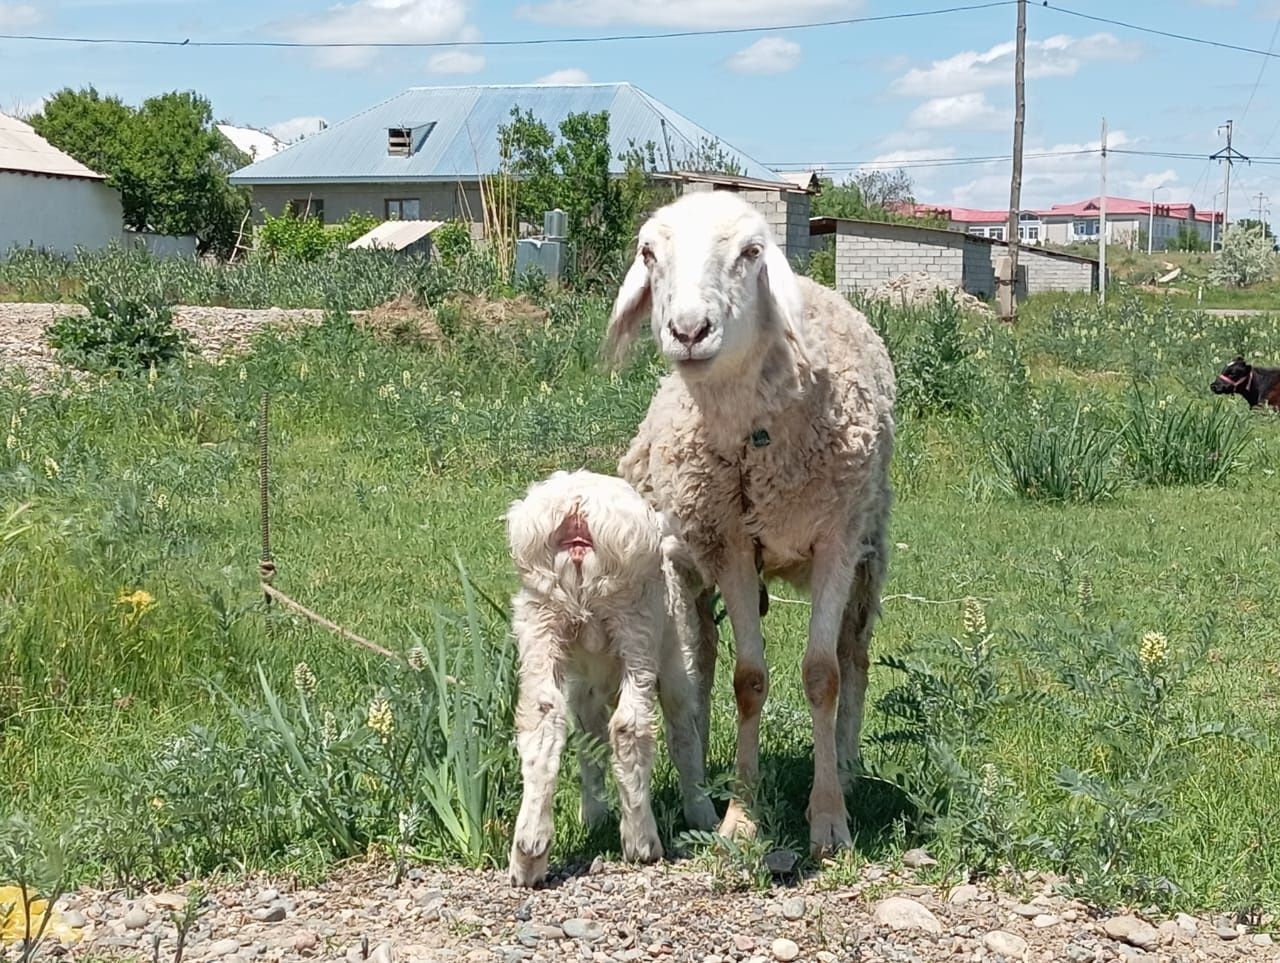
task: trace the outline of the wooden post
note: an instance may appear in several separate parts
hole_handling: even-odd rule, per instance
[[[1007,287],[1007,297],[999,297],[1001,319],[1011,323],[1016,320],[1017,304],[1016,282],[1018,269],[1019,237],[1023,156],[1023,138],[1025,115],[1025,58],[1026,36],[1026,0],[1018,0],[1017,11],[1015,73],[1015,109],[1009,214],[1007,232],[1009,268],[1007,274],[998,273],[998,289],[1003,294]]]

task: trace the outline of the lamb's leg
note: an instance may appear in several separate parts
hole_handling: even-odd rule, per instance
[[[846,791],[851,787],[860,750],[860,739],[869,669],[869,646],[873,625],[880,611],[880,597],[887,566],[886,536],[882,528],[871,541],[871,554],[863,558],[858,564],[850,597],[842,621],[838,652],[841,676],[841,688],[837,721],[837,757],[843,786]]]
[[[517,744],[521,761],[523,792],[509,859],[509,876],[513,885],[533,886],[543,881],[547,873],[548,854],[554,835],[553,814],[554,791],[567,729],[567,702],[558,682],[561,672],[553,657],[544,653],[537,653],[535,657],[522,660],[516,716]]]
[[[813,855],[823,855],[852,842],[838,765],[836,730],[839,696],[842,689],[842,676],[838,653],[838,642],[856,572],[855,553],[843,539],[829,539],[815,546],[811,579],[812,603],[808,643],[802,664],[802,675],[813,722],[814,748],[814,779],[808,810]]]
[[[753,547],[748,545],[729,553],[718,582],[734,634],[735,657],[734,690],[738,713],[736,752],[737,797],[731,801],[718,831],[725,836],[755,836],[756,828],[746,811],[753,802],[758,777],[759,757],[759,719],[769,688],[768,668],[765,659],[759,605],[759,579],[755,568]]]
[[[690,678],[679,638],[673,636],[667,640],[659,671],[659,696],[663,711],[668,748],[679,776],[685,821],[691,829],[710,830],[716,826],[718,816],[703,786],[705,780],[704,753],[698,731],[700,722],[694,682]]]
[[[574,714],[580,728],[589,736],[594,744],[579,755],[581,782],[580,819],[590,830],[603,825],[609,815],[604,782],[604,766],[598,754],[609,743],[609,722],[611,697],[617,689],[617,680],[598,678],[593,676],[579,680],[572,689],[570,698]]]
[[[624,860],[651,862],[662,857],[663,851],[651,805],[650,788],[655,746],[653,713],[656,691],[656,675],[651,666],[628,664],[624,666],[618,705],[610,721],[609,729],[614,771],[618,786],[621,809],[620,833]]]

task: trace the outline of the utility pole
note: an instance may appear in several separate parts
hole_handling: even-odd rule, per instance
[[[1107,123],[1104,116],[1102,123],[1100,146],[1101,160],[1101,184],[1099,220],[1099,296],[1101,305],[1105,307],[1107,282],[1106,263],[1107,233],[1106,211],[1107,191],[1106,185],[1107,165]]]
[[[1008,243],[1008,300],[1002,299],[1000,304],[1002,320],[1012,323],[1017,319],[1017,286],[1020,234],[1020,200],[1022,176],[1025,111],[1026,0],[1018,0],[1017,11],[1015,71],[1015,106],[1009,215],[1006,235]]]
[[[1225,175],[1223,216],[1223,233],[1224,237],[1229,224],[1230,187],[1232,168],[1235,161],[1239,159],[1251,164],[1250,158],[1236,150],[1232,147],[1233,121],[1229,119],[1225,124],[1218,127],[1218,132],[1226,131],[1226,145],[1224,149],[1217,152],[1210,156],[1210,160],[1217,160],[1226,164]]]
[[[1264,216],[1265,202],[1269,200],[1269,196],[1262,192],[1260,192],[1254,196],[1258,203],[1256,208],[1257,216],[1257,220],[1261,223],[1265,223]]]

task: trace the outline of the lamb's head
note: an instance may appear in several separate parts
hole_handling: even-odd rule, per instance
[[[623,359],[647,315],[659,350],[684,379],[703,380],[739,375],[750,358],[762,356],[769,345],[780,340],[804,358],[807,354],[801,331],[802,297],[793,272],[762,215],[735,194],[721,191],[688,194],[656,211],[639,230],[636,256],[617,295],[610,321],[605,351],[615,360]]]
[[[543,592],[553,584],[565,588],[600,580],[631,579],[638,573],[655,573],[659,564],[662,533],[658,517],[625,480],[586,471],[558,472],[530,486],[525,497],[512,503],[506,515],[509,548],[522,580]]]

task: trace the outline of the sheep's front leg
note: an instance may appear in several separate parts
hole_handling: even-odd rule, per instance
[[[538,652],[534,657],[522,662],[516,716],[517,744],[521,761],[523,792],[509,859],[509,878],[514,886],[535,886],[547,876],[548,856],[554,833],[553,814],[554,791],[567,729],[567,703],[558,681],[559,669],[551,656]]]
[[[747,545],[730,552],[718,583],[733,630],[736,661],[733,684],[738,714],[736,757],[737,797],[731,801],[718,831],[723,835],[754,837],[757,828],[747,813],[747,807],[753,804],[759,765],[759,718],[768,693],[769,681],[761,628],[759,578],[755,567],[753,546]]]
[[[576,681],[570,693],[571,705],[579,726],[590,738],[591,744],[580,753],[581,792],[580,817],[586,827],[594,829],[604,824],[610,813],[605,793],[604,766],[599,753],[608,746],[611,697],[618,687],[616,672],[612,674],[589,670],[588,677]]]
[[[838,645],[841,629],[854,580],[855,566],[850,558],[851,553],[843,540],[832,539],[815,546],[811,579],[812,605],[808,643],[802,664],[802,675],[813,724],[814,750],[814,780],[808,808],[812,854],[820,856],[852,844],[838,763],[837,740],[837,715],[842,684]]]
[[[624,860],[652,863],[663,856],[663,850],[651,805],[650,788],[655,746],[653,709],[656,695],[656,678],[652,668],[627,665],[624,670],[618,705],[609,724],[613,766],[618,786],[621,811],[620,833]]]

